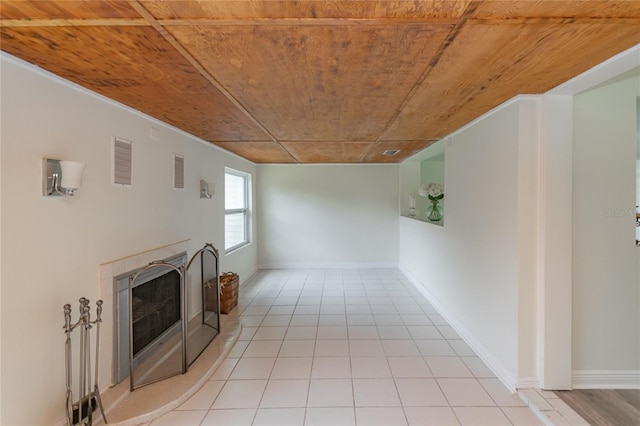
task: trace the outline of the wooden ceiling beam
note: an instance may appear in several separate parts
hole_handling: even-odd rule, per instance
[[[291,18],[277,19],[273,18],[225,19],[163,19],[154,21],[162,27],[169,26],[252,26],[288,26],[297,25],[304,26],[387,25],[397,26],[402,25],[429,24],[448,25],[455,25],[458,19],[419,18],[411,19],[377,18]],[[87,19],[70,18],[36,19],[0,19],[0,25],[8,27],[24,27],[89,26],[149,26],[153,25],[145,18],[103,18],[97,19],[93,18]]]
[[[137,26],[151,26],[145,19],[125,18],[105,18],[103,19],[35,19],[31,20],[25,19],[0,19],[0,26],[5,27],[11,27],[16,28],[21,27],[25,28],[32,27],[80,27],[99,26],[108,27]]]
[[[455,25],[459,23],[460,19],[422,18],[404,19],[390,18],[288,18],[278,19],[274,18],[222,19],[208,19],[162,19],[154,21],[162,27],[175,26],[295,26],[304,26],[389,25],[393,26],[422,24]],[[69,26],[76,27],[99,26],[111,27],[130,26],[153,26],[146,18],[123,18],[79,19],[75,18],[67,19],[0,19],[0,26],[7,27],[58,27]],[[500,18],[476,18],[468,18],[466,22],[490,25],[547,25],[570,24],[609,24],[613,25],[622,24],[640,24],[640,17],[631,17],[577,18],[567,17],[515,18],[504,19]]]
[[[469,23],[473,23],[489,25],[557,25],[582,24],[601,24],[605,25],[609,24],[613,25],[622,24],[636,24],[640,23],[640,17],[590,17],[586,18],[574,17],[541,17],[537,18],[511,18],[507,19],[499,18],[473,18],[468,20]]]
[[[182,26],[230,26],[251,25],[284,26],[301,25],[305,26],[362,25],[405,25],[424,24],[453,25],[458,21],[457,19],[433,18],[327,18],[261,18],[231,19],[226,18],[222,19],[162,19],[157,21],[165,26],[177,25]]]

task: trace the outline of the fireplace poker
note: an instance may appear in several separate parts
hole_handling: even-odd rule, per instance
[[[83,322],[85,333],[84,339],[85,351],[85,364],[86,386],[81,403],[82,404],[86,397],[87,403],[87,425],[93,425],[93,405],[94,404],[92,392],[91,365],[90,332],[92,327],[90,317],[89,299],[85,299],[85,303],[83,309]]]
[[[100,331],[102,307],[103,301],[99,299],[96,303],[96,318],[94,322],[96,325],[96,342],[95,365],[95,379],[93,395],[97,401],[98,406],[102,414],[103,419],[105,424],[108,424],[102,403],[98,383],[99,363],[100,335]]]
[[[79,323],[81,324],[80,331],[80,340],[79,349],[80,353],[79,366],[79,396],[77,412],[78,412],[78,424],[81,424],[84,418],[83,415],[83,403],[85,395],[86,377],[85,378],[86,370],[86,347],[85,343],[86,337],[86,329],[83,325],[85,318],[85,314],[84,310],[87,299],[83,297],[79,299],[80,305],[79,309],[80,311],[80,316]]]
[[[107,423],[98,387],[99,357],[100,327],[103,300],[96,301],[96,319],[91,322],[90,307],[90,301],[83,297],[79,299],[80,317],[75,324],[71,324],[71,304],[64,304],[64,316],[65,320],[64,329],[66,336],[65,344],[66,398],[67,426],[78,425],[93,425],[93,413],[98,406],[101,411],[105,423]],[[80,327],[79,364],[79,376],[78,384],[79,396],[78,401],[74,402],[72,387],[73,383],[72,376],[72,350],[71,333],[76,327]],[[91,368],[91,347],[90,331],[94,323],[96,327],[95,380],[92,387]]]
[[[66,336],[65,347],[65,361],[66,383],[66,402],[67,424],[68,426],[72,426],[73,410],[72,379],[72,368],[71,339],[70,334],[73,329],[71,323],[71,304],[65,304],[63,308],[64,310],[64,315],[65,323],[64,328]]]

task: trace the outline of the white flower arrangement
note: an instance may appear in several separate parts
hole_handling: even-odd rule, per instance
[[[437,201],[441,200],[444,196],[444,189],[442,184],[436,183],[431,183],[427,184],[422,184],[418,192],[420,196],[427,197],[432,201]]]

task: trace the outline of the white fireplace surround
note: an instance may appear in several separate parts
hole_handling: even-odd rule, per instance
[[[101,264],[100,269],[100,278],[99,297],[103,302],[103,311],[102,318],[99,381],[101,391],[112,385],[113,348],[114,328],[114,278],[127,272],[146,266],[153,261],[167,258],[183,252],[188,252],[189,240],[184,240],[172,244],[160,247]]]

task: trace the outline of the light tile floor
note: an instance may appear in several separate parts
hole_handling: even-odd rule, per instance
[[[538,425],[543,424],[523,400],[509,392],[437,312],[397,269],[345,269],[262,270],[241,288],[241,297],[238,309],[243,327],[239,340],[208,383],[181,407],[153,421],[151,426],[174,425],[308,425]]]

